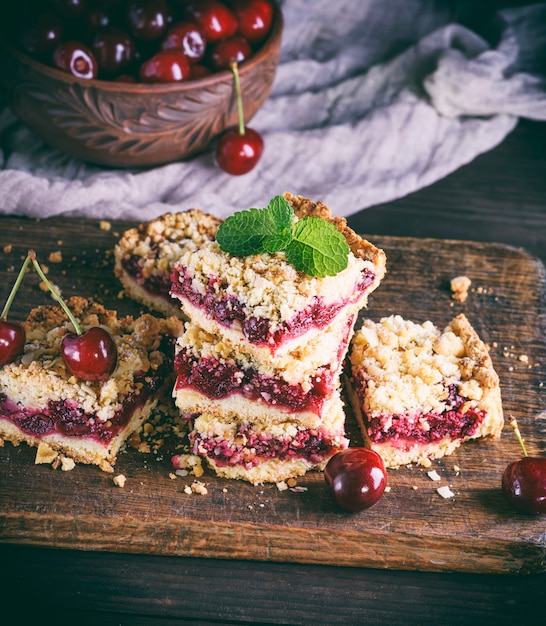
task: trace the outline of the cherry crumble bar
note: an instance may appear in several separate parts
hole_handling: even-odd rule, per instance
[[[367,319],[355,334],[350,356],[352,374],[349,386],[350,397],[365,439],[372,448],[381,454],[388,468],[414,463],[429,466],[431,460],[451,454],[464,441],[484,437],[499,438],[504,423],[499,380],[486,347],[464,314],[460,314],[452,320],[444,330],[440,330],[430,321],[418,324],[396,315],[384,318],[377,322]]]
[[[102,326],[112,335],[118,350],[117,366],[110,378],[101,382],[84,382],[69,373],[59,352],[63,335],[74,330],[60,306],[51,305],[41,306],[32,310],[24,324],[28,336],[23,355],[0,369],[0,437],[15,444],[23,442],[35,447],[45,443],[53,450],[77,462],[101,465],[104,461],[113,465],[121,445],[149,416],[161,390],[173,383],[172,366],[175,339],[183,330],[182,322],[177,318],[162,319],[146,314],[135,319],[129,316],[118,318],[116,313],[95,302],[74,296],[66,302],[84,329],[94,326]]]
[[[221,220],[196,208],[184,212],[174,213],[167,213],[157,218],[126,231],[114,249],[115,265],[115,274],[121,282],[128,296],[165,315],[182,315],[177,302],[170,297],[172,267],[187,246],[191,243],[197,246],[214,238]]]

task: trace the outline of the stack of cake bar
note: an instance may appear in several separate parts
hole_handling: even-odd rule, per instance
[[[177,340],[175,363],[177,378],[173,394],[178,407],[192,424],[190,436],[193,452],[200,455],[219,476],[248,480],[253,483],[276,482],[324,467],[331,456],[348,445],[345,435],[345,414],[340,392],[340,373],[358,314],[385,275],[385,256],[383,252],[354,233],[341,218],[332,218],[328,206],[285,193],[298,220],[309,215],[329,219],[347,239],[350,249],[347,268],[337,275],[318,278],[305,275],[288,263],[283,252],[242,257],[235,257],[223,252],[215,240],[187,246],[173,269],[171,295],[180,301],[181,308],[188,320],[185,333]]]

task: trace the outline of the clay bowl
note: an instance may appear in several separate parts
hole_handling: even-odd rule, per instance
[[[237,109],[233,76],[230,70],[218,72],[203,78],[180,83],[158,84],[126,83],[101,80],[84,80],[36,61],[8,44],[0,42],[0,84],[5,100],[16,116],[44,141],[70,155],[98,165],[114,167],[149,167],[180,160],[204,151],[215,137],[229,127],[237,125]],[[256,52],[239,66],[245,121],[249,121],[268,97],[279,59],[283,21],[280,9],[275,5],[274,21],[268,38]]]

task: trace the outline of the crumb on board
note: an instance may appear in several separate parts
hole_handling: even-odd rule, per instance
[[[112,480],[115,485],[121,488],[125,486],[127,480],[126,476],[122,474],[117,474],[119,475],[114,476]]]
[[[35,464],[52,464],[56,460],[58,456],[58,452],[51,448],[48,444],[44,442],[40,442],[37,448],[35,459]]]
[[[442,479],[436,470],[432,470],[432,471],[427,472],[427,474],[430,479],[434,481],[439,481]]]
[[[101,230],[106,231],[110,231],[111,229],[111,224],[110,222],[105,220],[101,220],[99,223],[99,226]]]
[[[102,460],[99,465],[100,469],[103,471],[107,473],[114,473],[114,469],[111,464],[107,461],[106,460]]]
[[[468,296],[469,289],[471,284],[471,280],[466,276],[461,275],[451,279],[450,283],[450,287],[452,294],[452,298],[458,302],[463,303],[467,300]]]
[[[50,253],[48,257],[48,261],[51,263],[61,263],[63,259],[62,260],[62,255],[61,251],[55,251]]]
[[[184,486],[184,493],[189,495],[193,494],[206,495],[208,494],[208,490],[204,482],[194,480],[192,484]]]
[[[277,489],[282,492],[282,491],[286,491],[288,488],[288,483],[287,485],[286,481],[280,481],[276,483],[276,485]]]
[[[3,252],[7,254],[11,253],[13,248],[13,246],[12,244],[8,244],[4,246],[3,247]]]
[[[447,499],[453,498],[455,495],[453,491],[451,490],[449,486],[445,485],[444,486],[438,487],[436,490],[437,492],[442,498]]]

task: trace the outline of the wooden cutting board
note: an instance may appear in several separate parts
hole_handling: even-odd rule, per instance
[[[0,450],[0,542],[28,545],[138,553],[262,560],[434,571],[538,573],[546,569],[546,518],[527,516],[511,509],[502,497],[500,482],[504,466],[521,455],[518,444],[508,424],[499,441],[467,443],[450,457],[432,463],[442,481],[432,482],[424,468],[411,467],[388,471],[390,490],[375,506],[359,514],[347,514],[336,507],[319,472],[297,480],[298,489],[281,491],[274,485],[253,486],[244,482],[221,480],[206,472],[207,495],[186,494],[183,489],[193,481],[190,477],[171,478],[170,452],[143,454],[131,449],[119,456],[115,471],[128,477],[124,488],[115,487],[112,476],[93,466],[78,466],[69,473],[34,463],[35,451],[24,445],[14,447],[7,442]],[[374,318],[397,313],[419,322],[429,319],[442,326],[460,311],[465,313],[488,345],[501,380],[505,413],[516,415],[530,454],[546,456],[546,282],[544,265],[521,250],[503,245],[369,236],[370,240],[387,251],[388,274],[378,291],[372,295],[366,314]],[[112,247],[128,222],[113,223],[110,231],[101,229],[97,221],[58,218],[39,222],[17,218],[0,218],[0,302],[4,302],[26,250],[32,246],[49,269],[49,276],[66,297],[73,295],[94,296],[122,312],[138,313],[139,307],[118,296],[120,287],[112,272]],[[35,276],[28,275],[9,317],[21,320],[32,306],[48,301]],[[450,279],[463,273],[473,280],[470,295],[464,306],[453,301],[448,288]],[[347,426],[353,445],[361,443],[353,415],[347,414]],[[443,500],[435,488],[447,484],[456,496]],[[50,252],[62,252],[62,263],[48,262]]]

